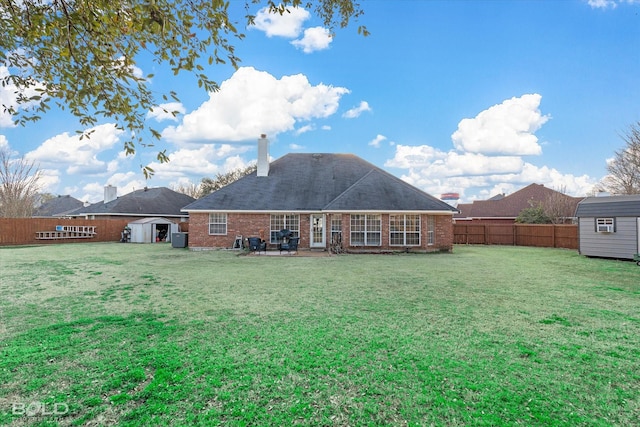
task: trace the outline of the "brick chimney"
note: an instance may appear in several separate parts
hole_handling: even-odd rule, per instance
[[[269,140],[266,138],[266,134],[262,134],[258,140],[258,146],[257,169],[257,177],[264,177],[268,176],[269,170]]]

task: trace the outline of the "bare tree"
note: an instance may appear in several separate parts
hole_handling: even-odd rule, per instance
[[[203,178],[200,185],[200,198],[207,195],[253,172],[257,170],[257,164],[253,163],[245,167],[241,167],[230,171],[226,173],[218,173],[214,179],[210,178]]]
[[[176,192],[184,194],[194,198],[198,198],[200,194],[200,186],[190,182],[186,183],[183,183],[171,186],[171,189]]]
[[[545,215],[550,219],[553,224],[562,224],[566,222],[568,218],[574,217],[578,200],[570,196],[566,195],[566,186],[561,186],[558,190],[554,190],[542,203],[542,205]]]
[[[630,126],[628,131],[621,137],[626,144],[624,148],[615,152],[615,158],[608,163],[607,168],[609,173],[600,184],[598,188],[613,194],[640,194],[640,121]]]
[[[39,181],[41,177],[41,171],[36,167],[34,162],[30,162],[23,157],[12,159],[10,150],[6,148],[0,148],[0,217],[14,218],[21,217],[30,217],[33,213],[36,202],[39,196]]]

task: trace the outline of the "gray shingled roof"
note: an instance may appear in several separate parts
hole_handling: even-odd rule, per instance
[[[157,216],[184,216],[184,213],[180,211],[183,207],[193,202],[195,199],[187,195],[173,191],[165,187],[157,188],[146,188],[129,193],[107,203],[100,202],[78,209],[71,214],[76,215],[106,215]]]
[[[60,195],[45,202],[36,209],[33,216],[38,217],[44,217],[63,216],[78,209],[83,206],[83,202],[69,195]]]
[[[268,177],[260,177],[254,172],[204,197],[185,207],[183,211],[203,211],[214,210],[237,211],[424,211],[456,212],[455,208],[440,200],[420,190],[377,167],[352,154],[307,154],[293,153],[284,156],[271,163]]]
[[[598,216],[625,217],[640,217],[640,195],[621,195],[617,196],[597,197],[589,197],[581,201],[578,205],[576,212],[576,217],[594,217]]]

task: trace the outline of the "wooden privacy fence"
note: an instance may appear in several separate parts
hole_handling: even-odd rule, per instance
[[[454,244],[477,244],[500,245],[533,246],[578,249],[578,225],[537,224],[465,224],[455,223],[454,228]]]
[[[108,219],[94,220],[47,218],[0,218],[0,246],[14,245],[40,244],[74,242],[95,242],[120,241],[122,231],[132,219]]]

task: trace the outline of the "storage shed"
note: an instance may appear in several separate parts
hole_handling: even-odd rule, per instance
[[[619,196],[593,197],[586,198],[578,204],[576,211],[579,227],[579,251],[581,255],[621,259],[633,259],[635,254],[640,253],[640,195],[621,195]]]
[[[164,218],[158,217],[150,217],[130,222],[128,226],[130,229],[132,243],[143,243],[166,242],[170,242],[172,233],[176,233],[180,230],[178,224]]]

